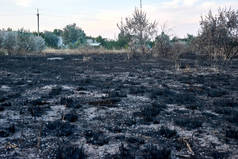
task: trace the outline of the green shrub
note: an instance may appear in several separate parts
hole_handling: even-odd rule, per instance
[[[3,52],[7,53],[6,52],[10,54],[17,53],[39,52],[41,52],[45,47],[45,42],[43,38],[41,37],[34,36],[33,34],[22,29],[16,32],[14,31],[0,31],[0,49],[5,51]]]
[[[44,36],[43,37],[47,46],[50,47],[54,48],[58,48],[58,45],[59,39],[57,35],[51,32],[46,31],[45,33],[44,31]]]
[[[8,50],[8,51],[10,54],[14,52],[17,48],[17,33],[15,32],[4,32],[4,40],[2,46],[2,48]]]

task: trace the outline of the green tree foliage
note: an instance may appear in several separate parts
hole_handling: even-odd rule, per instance
[[[69,46],[71,48],[75,48],[80,46],[78,45],[84,44],[86,41],[86,35],[82,29],[76,26],[76,24],[70,24],[72,25],[67,25],[63,30],[63,34],[62,36],[65,44]]]
[[[62,36],[63,34],[63,30],[59,29],[54,29],[53,33],[58,36]]]
[[[44,31],[43,37],[45,41],[47,46],[50,47],[54,48],[58,48],[59,37],[58,39],[58,37],[55,33],[47,31],[45,33]]]
[[[105,46],[103,46],[107,49],[120,49],[119,45],[118,47],[118,42],[114,40],[106,40],[105,42]]]
[[[119,32],[118,38],[117,42],[118,40],[118,46],[121,48],[128,48],[130,40],[130,35],[127,34],[126,36],[125,33],[121,32],[120,34]]]
[[[123,37],[119,37],[118,40],[110,40],[106,39],[101,36],[98,36],[96,39],[96,41],[100,43],[101,45],[102,46],[107,49],[121,49],[126,48],[128,44],[125,38],[124,40]]]
[[[101,36],[97,36],[99,37],[96,37],[96,41],[102,45],[100,46],[106,47],[106,39]]]

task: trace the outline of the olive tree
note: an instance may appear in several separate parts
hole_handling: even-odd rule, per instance
[[[132,53],[134,53],[138,50],[144,54],[146,53],[147,45],[146,45],[150,40],[154,38],[155,35],[157,30],[156,29],[157,25],[156,21],[152,22],[150,22],[148,18],[146,13],[141,10],[137,9],[136,8],[132,16],[133,17],[129,17],[125,18],[125,22],[122,20],[120,24],[117,25],[120,31],[120,34],[129,37],[129,48],[130,48]]]
[[[46,46],[45,41],[41,36],[30,36],[30,42],[29,40],[30,47],[29,51],[32,52],[40,52],[44,49],[45,49]]]
[[[5,50],[6,50],[7,54],[17,54],[22,53],[37,52],[41,52],[45,47],[45,42],[43,38],[41,37],[34,36],[33,34],[22,29],[18,30],[20,31],[0,31],[0,49]]]
[[[45,47],[45,40],[40,36],[36,36],[30,32],[23,29],[19,29],[17,33],[17,42],[16,51],[20,53],[37,52],[41,52]]]
[[[32,41],[31,36],[34,36],[31,33],[23,29],[21,29],[17,31],[17,51],[19,52],[23,52],[27,51],[27,52],[32,50],[32,45],[30,44]]]
[[[8,31],[6,32],[4,32],[4,40],[2,45],[3,49],[9,50],[8,51],[10,54],[14,52],[16,50],[17,46],[17,34],[16,32]]]

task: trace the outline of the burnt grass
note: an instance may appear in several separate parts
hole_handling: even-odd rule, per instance
[[[68,159],[96,158],[115,159],[146,159],[209,158],[238,158],[238,60],[234,59],[231,64],[221,67],[216,71],[207,64],[206,58],[194,55],[184,56],[180,59],[181,65],[180,70],[175,70],[174,63],[166,59],[140,57],[128,60],[126,54],[52,55],[40,56],[35,55],[27,56],[0,56],[0,159],[27,158],[45,158]]]

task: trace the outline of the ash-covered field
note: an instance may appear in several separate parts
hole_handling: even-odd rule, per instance
[[[238,158],[238,61],[236,58],[230,65],[218,70],[213,69],[207,65],[206,58],[192,56],[182,57],[179,71],[175,70],[174,63],[166,59],[146,58],[139,58],[127,60],[125,54],[107,54],[102,55],[57,55],[35,56],[0,56],[0,159],[50,158],[65,159],[97,158],[108,159],[173,159],[194,158],[201,159],[205,158],[209,159]]]

